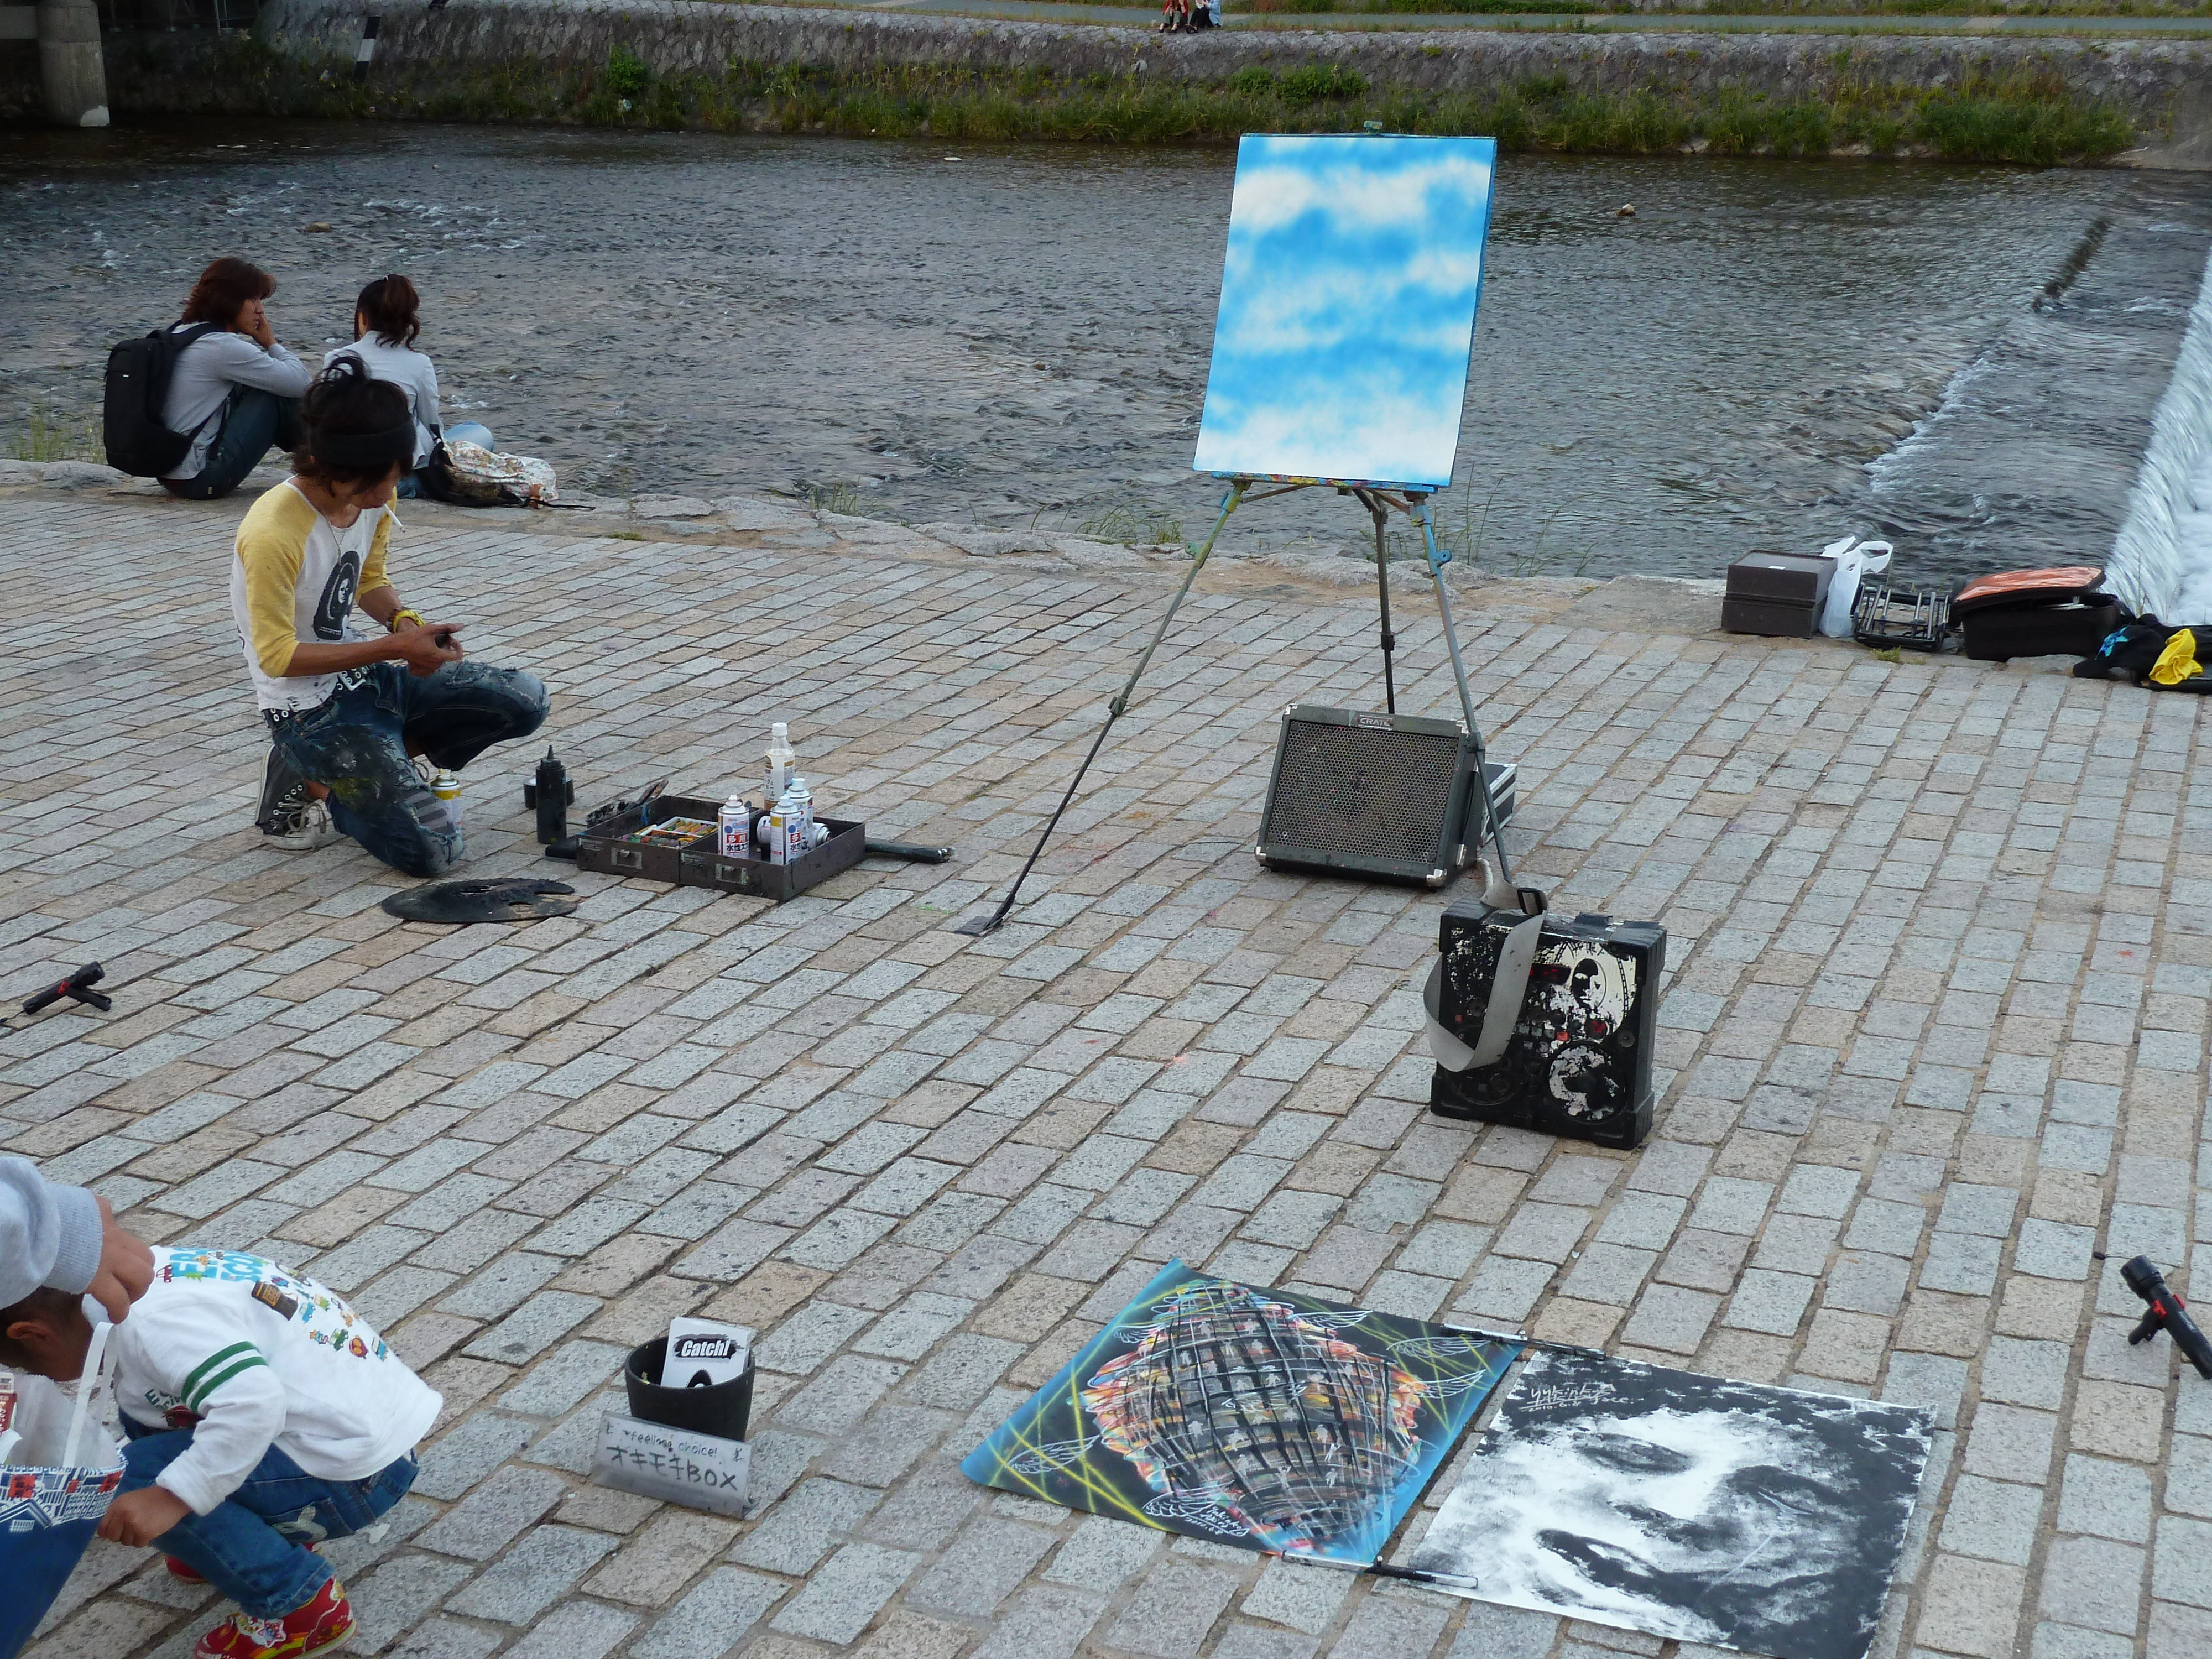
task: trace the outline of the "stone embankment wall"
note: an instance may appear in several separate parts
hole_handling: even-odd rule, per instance
[[[735,60],[862,75],[885,70],[953,70],[986,75],[1048,73],[1066,82],[1098,77],[1161,88],[1218,86],[1241,70],[1336,66],[1357,75],[1373,94],[1495,94],[1539,84],[1599,98],[1747,96],[1847,106],[1857,89],[1943,91],[1999,82],[2039,87],[2121,113],[2137,137],[2128,159],[2153,165],[2212,166],[2212,41],[1860,34],[1646,33],[1473,29],[1419,31],[1227,30],[1188,37],[1161,35],[1143,24],[1103,27],[664,0],[453,0],[382,12],[373,80],[418,100],[426,88],[532,68],[556,74],[602,72],[618,47],[635,55],[658,77],[716,77]],[[118,109],[149,112],[255,108],[246,88],[211,99],[207,78],[216,62],[185,33],[111,40],[110,75]],[[367,0],[265,0],[255,33],[283,64],[326,74],[333,93],[350,72]]]
[[[978,70],[1048,69],[1062,76],[1130,74],[1193,84],[1216,82],[1250,65],[1343,64],[1377,88],[1480,91],[1561,76],[1578,92],[1624,94],[1656,84],[1703,94],[1740,86],[1778,98],[1825,95],[1844,77],[1918,87],[1952,87],[1976,75],[2051,74],[2082,98],[2116,104],[2143,131],[2162,127],[2179,104],[2204,100],[2212,44],[2188,41],[1853,35],[1456,30],[1229,30],[1189,36],[1164,36],[1146,27],[1103,27],[663,0],[451,0],[442,8],[385,14],[377,46],[378,65],[447,64],[483,69],[520,56],[577,68],[603,64],[617,44],[631,48],[659,75],[716,73],[732,58],[862,70],[881,65],[953,65]],[[260,32],[283,50],[350,59],[360,36],[362,0],[267,0]]]

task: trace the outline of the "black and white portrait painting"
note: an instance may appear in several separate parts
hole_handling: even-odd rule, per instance
[[[1410,1564],[1470,1597],[1783,1659],[1863,1659],[1895,1571],[1930,1442],[1929,1419],[1912,1408],[1717,1379],[1596,1356],[1534,1353]]]

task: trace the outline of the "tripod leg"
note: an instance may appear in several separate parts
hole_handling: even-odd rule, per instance
[[[1387,711],[1395,715],[1395,710],[1393,655],[1395,643],[1390,613],[1388,585],[1386,541],[1387,507],[1363,490],[1358,496],[1369,507],[1374,521],[1376,543],[1375,563],[1377,570],[1381,647],[1382,654]]]
[[[1499,877],[1507,883],[1511,881],[1510,865],[1486,776],[1486,754],[1468,687],[1442,573],[1449,557],[1438,546],[1430,514],[1428,500],[1425,495],[1414,504],[1422,527],[1443,633],[1465,723],[1475,751],[1475,780],[1484,816],[1484,825],[1493,841],[1499,863]]]
[[[1224,498],[1216,521],[1145,649],[1121,690],[1109,703],[1107,716],[1091,748],[1006,896],[994,912],[969,918],[952,931],[973,936],[981,936],[1001,927],[1054,831],[1115,721],[1126,712],[1139,678],[1154,655],[1200,570],[1206,562],[1226,521],[1239,503],[1249,481],[1239,479]]]

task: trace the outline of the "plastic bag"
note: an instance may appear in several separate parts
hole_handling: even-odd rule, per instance
[[[418,483],[431,498],[453,504],[473,506],[538,506],[558,503],[556,477],[550,463],[540,459],[492,451],[464,439],[442,440],[428,464],[418,473]]]
[[[39,1377],[24,1377],[24,1439],[15,1454],[51,1459],[44,1466],[0,1465],[0,1581],[9,1587],[0,1597],[0,1659],[15,1659],[84,1553],[124,1474],[120,1449],[105,1430],[109,1380],[102,1363],[110,1326],[97,1325],[75,1403],[64,1405],[59,1390]]]
[[[1849,535],[1822,549],[1822,555],[1835,561],[1836,568],[1818,624],[1819,633],[1832,638],[1848,639],[1853,636],[1853,610],[1861,577],[1887,570],[1893,550],[1891,544],[1882,541],[1857,542]]]

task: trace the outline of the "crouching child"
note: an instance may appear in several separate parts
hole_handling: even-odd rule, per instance
[[[291,1659],[343,1643],[355,1626],[345,1593],[313,1547],[369,1528],[410,1489],[416,1471],[416,1449],[443,1402],[339,1297],[262,1258],[233,1252],[156,1248],[153,1284],[108,1339],[126,1444],[125,1478],[98,1531],[114,1542],[161,1548],[178,1577],[209,1582],[241,1609],[199,1638],[198,1659]],[[77,1297],[44,1288],[0,1312],[0,1361],[62,1382],[79,1377],[94,1329]]]

